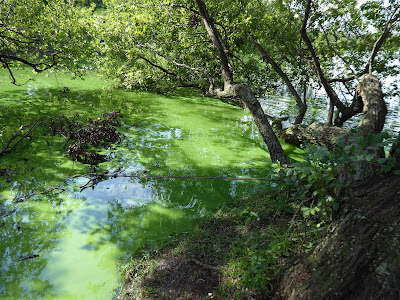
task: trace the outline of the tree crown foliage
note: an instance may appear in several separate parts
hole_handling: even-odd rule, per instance
[[[90,8],[84,7],[75,1],[55,0],[50,1],[40,0],[1,0],[0,5],[0,61],[3,67],[9,71],[12,84],[22,84],[15,76],[15,70],[22,66],[29,66],[36,73],[55,68],[69,70],[74,73],[84,70],[83,62],[87,60],[93,53],[87,29],[90,23],[93,5],[86,1]]]
[[[97,21],[96,29],[99,34],[103,56],[100,64],[104,72],[117,80],[117,84],[130,88],[165,90],[179,86],[194,86],[206,90],[211,81],[217,86],[221,85],[219,60],[205,29],[194,1],[142,0],[132,2],[127,0],[105,0],[106,11]],[[225,45],[236,82],[244,82],[250,85],[254,91],[262,91],[270,84],[276,82],[278,77],[262,59],[252,43],[251,38],[255,39],[278,64],[294,83],[300,83],[311,77],[314,83],[319,82],[310,60],[310,53],[299,35],[305,8],[303,1],[223,0],[225,1],[204,1]],[[306,28],[327,78],[340,90],[353,93],[357,81],[344,79],[360,76],[364,71],[370,57],[374,44],[381,34],[389,19],[398,16],[398,1],[369,1],[359,5],[357,0],[339,1],[318,0],[312,2],[311,15]],[[399,53],[399,27],[396,21],[374,60],[373,71],[384,77],[398,73],[398,64],[393,63]]]

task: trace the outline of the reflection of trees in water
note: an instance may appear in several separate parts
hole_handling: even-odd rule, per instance
[[[0,286],[0,297],[14,297],[19,300],[23,296],[33,298],[40,298],[45,292],[47,296],[51,296],[53,288],[47,281],[41,279],[41,274],[46,267],[50,259],[50,255],[58,243],[59,235],[67,228],[62,220],[75,208],[70,201],[70,207],[67,207],[62,197],[55,195],[49,195],[46,197],[37,198],[26,203],[20,204],[20,209],[10,216],[3,220],[5,225],[0,228],[0,257],[2,257],[1,270],[2,283]],[[30,255],[40,255],[28,259],[18,260]]]
[[[92,233],[102,232],[101,236],[122,248],[127,255],[133,255],[137,250],[146,245],[150,246],[165,242],[171,235],[190,230],[197,218],[216,211],[220,206],[227,203],[235,196],[261,191],[264,183],[217,180],[175,179],[140,179],[143,188],[151,188],[151,203],[126,208],[122,200],[116,199],[110,203],[110,208],[108,212],[108,220],[106,224],[98,224],[96,228],[92,229]],[[105,241],[98,240],[99,245]]]

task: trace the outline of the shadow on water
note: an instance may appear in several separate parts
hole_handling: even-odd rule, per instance
[[[78,188],[88,181],[84,178],[77,178],[64,185],[66,192],[37,195],[25,202],[16,204],[10,199],[35,191],[39,192],[62,183],[67,177],[92,171],[92,167],[75,162],[64,156],[64,138],[50,138],[44,129],[20,145],[11,153],[0,157],[0,169],[9,170],[6,176],[0,176],[0,215],[18,205],[16,212],[0,220],[0,254],[2,258],[0,292],[1,298],[28,299],[110,299],[119,281],[117,270],[120,260],[129,257],[146,244],[150,246],[168,240],[172,234],[190,230],[197,218],[214,211],[239,195],[260,193],[267,183],[219,180],[111,178],[82,191]],[[101,81],[90,79],[90,90],[70,83],[69,91],[64,93],[43,81],[41,85],[0,91],[0,111],[1,145],[22,124],[32,122],[42,115],[64,114],[70,116],[78,114],[85,118],[97,118],[105,112],[120,110],[123,116],[121,130],[124,135],[121,143],[103,151],[110,157],[110,161],[100,164],[97,169],[135,174],[178,176],[205,176],[270,177],[269,156],[256,128],[249,115],[242,110],[216,100],[197,97],[165,97],[153,94],[103,90]],[[298,149],[286,145],[287,151],[299,156]]]

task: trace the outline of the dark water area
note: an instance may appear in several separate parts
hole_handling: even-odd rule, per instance
[[[197,218],[212,213],[232,199],[263,192],[268,182],[229,180],[146,178],[110,178],[99,183],[92,188],[81,189],[89,180],[83,176],[64,181],[77,174],[87,174],[93,171],[93,166],[83,164],[65,156],[65,138],[50,136],[47,129],[40,128],[11,152],[0,157],[0,197],[0,216],[14,212],[0,219],[0,299],[112,299],[120,283],[118,267],[144,246],[156,245],[167,241],[174,235],[191,229]],[[104,112],[120,111],[123,116],[120,129],[123,135],[121,141],[103,150],[109,160],[96,167],[98,171],[118,172],[128,174],[145,174],[149,176],[198,176],[263,178],[273,176],[269,154],[249,113],[229,104],[213,99],[191,96],[168,96],[111,89],[106,83],[94,76],[90,76],[84,80],[72,80],[65,76],[41,76],[21,87],[13,87],[4,73],[0,78],[0,142],[1,146],[24,124],[33,122],[42,116],[61,115],[72,117],[78,113],[82,119],[101,117]],[[264,109],[271,115],[293,115],[296,109],[291,98],[280,96],[269,96],[263,102]],[[309,112],[308,121],[313,121],[326,107],[323,99],[316,98]],[[25,202],[15,203],[13,199],[41,192],[60,185],[66,190],[35,195]],[[283,144],[285,150],[293,159],[301,159],[302,151],[294,146]],[[392,104],[389,119],[398,120],[398,105]],[[399,125],[389,125],[395,130]]]

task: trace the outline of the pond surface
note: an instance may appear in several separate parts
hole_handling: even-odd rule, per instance
[[[192,179],[138,178],[114,178],[100,182],[92,188],[79,189],[89,180],[83,177],[65,180],[77,174],[86,174],[93,171],[93,167],[75,161],[63,155],[66,151],[64,138],[50,136],[46,130],[39,128],[31,137],[23,142],[11,153],[0,157],[0,168],[4,174],[0,178],[1,199],[0,216],[16,209],[14,213],[0,219],[0,299],[112,299],[119,284],[118,266],[142,247],[164,242],[173,235],[190,229],[197,218],[213,212],[234,197],[262,192],[266,182]],[[123,116],[121,120],[122,141],[103,151],[109,157],[109,161],[101,164],[96,169],[129,174],[139,174],[167,176],[270,177],[270,160],[264,144],[249,114],[238,108],[216,100],[190,96],[166,96],[109,89],[101,80],[94,77],[83,80],[72,80],[65,77],[42,76],[22,87],[13,87],[3,74],[0,92],[0,135],[1,147],[21,125],[33,122],[43,115],[64,115],[71,117],[78,113],[82,119],[101,117],[104,112],[120,111]],[[15,203],[13,199],[33,193],[39,193],[60,184],[65,190],[35,195],[25,202]],[[286,150],[295,156],[301,151],[286,144]]]
[[[0,157],[0,191],[0,217],[15,209],[14,213],[0,219],[0,299],[112,299],[120,282],[118,267],[143,247],[165,242],[175,234],[190,230],[197,218],[213,212],[234,198],[262,192],[267,183],[255,181],[151,178],[114,178],[103,181],[91,188],[81,189],[89,180],[83,177],[69,178],[75,175],[93,172],[93,167],[75,161],[65,156],[65,138],[50,136],[46,130],[39,128],[30,138],[22,143],[11,153]],[[96,171],[103,171],[154,176],[271,177],[269,154],[250,115],[241,109],[216,100],[192,96],[163,96],[146,93],[112,90],[97,77],[89,77],[82,81],[54,75],[42,76],[22,87],[13,87],[3,73],[0,77],[0,147],[21,125],[30,123],[45,115],[64,115],[71,117],[78,113],[82,119],[101,117],[104,112],[120,111],[123,116],[121,121],[122,141],[103,151],[110,160],[99,165]],[[271,115],[291,115],[296,108],[286,97],[269,97],[264,103]],[[13,199],[44,191],[55,186],[62,186],[65,190],[35,195],[25,202],[15,203]],[[289,145],[283,145],[286,152],[294,158],[301,156],[301,150]],[[317,109],[325,110],[325,104],[317,104],[310,111],[311,120]],[[31,256],[35,257],[19,260]]]

